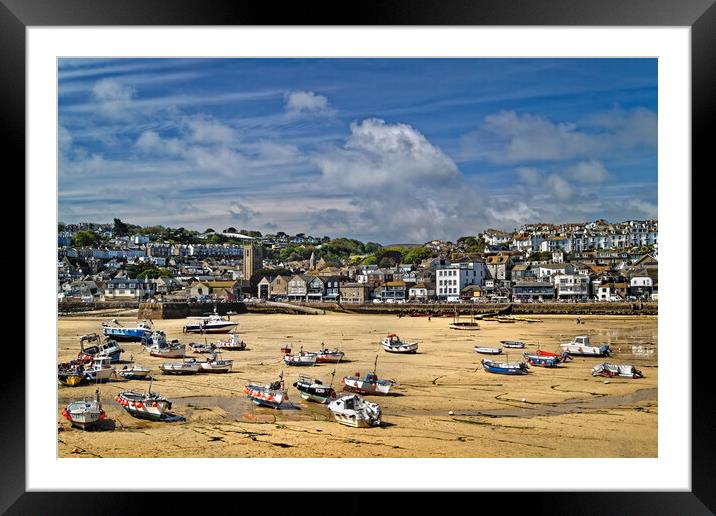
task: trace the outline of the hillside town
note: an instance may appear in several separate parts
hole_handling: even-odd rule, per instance
[[[489,229],[475,235],[458,238],[456,242],[434,240],[420,244],[381,245],[344,238],[317,237],[304,234],[290,235],[280,232],[263,236],[260,232],[228,228],[218,233],[210,228],[203,232],[157,227],[132,226],[115,219],[114,224],[60,224],[58,235],[58,298],[59,302],[164,301],[232,301],[246,299],[298,302],[354,304],[395,303],[489,303],[658,301],[658,222],[653,220],[612,223],[602,220],[579,224],[527,224],[512,232]]]

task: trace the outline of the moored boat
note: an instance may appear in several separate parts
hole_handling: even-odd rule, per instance
[[[238,334],[231,332],[229,340],[225,341],[220,341],[216,343],[210,345],[217,349],[230,350],[242,350],[246,349],[246,344],[243,340],[239,338]]]
[[[321,350],[315,353],[316,355],[316,363],[337,363],[343,360],[345,356],[344,352],[337,350],[339,349],[329,350],[322,344]]]
[[[100,383],[108,381],[115,372],[111,365],[110,357],[100,356],[96,356],[92,359],[92,363],[84,367],[83,378],[88,382],[93,382]]]
[[[58,380],[61,384],[73,387],[87,382],[84,376],[84,364],[79,360],[73,360],[73,361],[58,364]]]
[[[103,334],[106,336],[118,341],[131,341],[140,342],[145,337],[152,333],[152,326],[151,322],[143,321],[139,322],[134,326],[122,326],[115,318],[112,321],[103,323]]]
[[[199,343],[189,343],[188,346],[190,350],[194,353],[210,353],[214,352],[215,348],[215,344]]]
[[[603,363],[596,366],[592,369],[592,376],[614,377],[643,378],[643,373],[632,365],[621,365],[615,364]]]
[[[81,349],[77,358],[86,363],[91,362],[93,356],[108,356],[111,362],[119,361],[121,353],[125,352],[117,343],[117,342],[108,338],[104,343],[101,340],[99,335],[95,333],[84,335],[80,338],[80,345]],[[94,344],[90,346],[86,347],[83,345],[86,341]]]
[[[504,341],[500,341],[504,348],[525,348],[525,343],[522,341],[502,340]]]
[[[214,352],[209,356],[205,362],[200,362],[200,372],[211,373],[225,373],[231,371],[233,363],[233,360],[229,359],[222,359],[220,352]]]
[[[121,377],[130,380],[143,380],[147,378],[150,372],[150,370],[139,365],[135,363],[129,368],[126,364],[122,369],[115,371]]]
[[[325,404],[336,398],[336,391],[330,386],[324,385],[321,380],[312,378],[304,375],[301,375],[293,385],[300,393],[300,394],[303,399],[310,400]]]
[[[356,428],[377,426],[381,426],[381,409],[378,404],[367,401],[357,394],[350,394],[339,397],[333,400],[328,404],[328,408],[339,423]]]
[[[570,342],[561,344],[560,347],[571,355],[602,356],[609,356],[609,344],[595,345],[591,345],[589,336],[585,335],[577,336]]]
[[[158,393],[151,393],[151,382],[148,392],[143,393],[132,391],[122,391],[113,399],[118,403],[131,415],[140,419],[161,420],[171,408],[172,404],[167,398],[162,396]]]
[[[416,353],[418,346],[417,342],[403,342],[398,335],[394,333],[390,333],[384,338],[380,342],[386,352],[387,351],[393,353]]]
[[[501,348],[489,347],[475,346],[474,348],[474,352],[476,353],[494,355],[500,354],[502,353],[502,349]]]
[[[184,333],[200,333],[204,334],[211,333],[215,334],[220,333],[228,333],[235,329],[238,323],[233,322],[229,319],[218,314],[215,307],[214,313],[203,317],[188,317],[189,321],[183,328]]]
[[[574,360],[566,350],[561,353],[554,353],[545,351],[538,349],[536,354],[539,356],[550,357],[557,357],[560,362],[565,362],[569,360]]]
[[[284,355],[283,360],[286,365],[295,366],[315,366],[317,359],[317,353],[312,353],[306,352],[301,349],[298,353],[292,354],[288,354]]]
[[[186,375],[198,373],[201,367],[200,362],[193,358],[191,359],[186,359],[176,362],[164,362],[159,367],[163,374],[169,374]]]
[[[488,372],[496,374],[519,375],[528,373],[529,366],[523,362],[499,362],[483,359],[481,361],[484,369]]]
[[[531,365],[546,367],[557,367],[561,361],[559,356],[543,356],[531,354],[525,352],[523,355],[527,362]]]
[[[245,386],[243,391],[252,402],[257,405],[278,409],[284,402],[289,400],[288,394],[283,379],[283,373],[281,373],[278,380],[265,385],[251,383]]]
[[[377,364],[377,355],[376,358],[374,370],[366,374],[364,378],[360,378],[360,373],[357,371],[353,377],[347,376],[343,378],[344,389],[362,394],[387,395],[395,382],[392,380],[379,379],[376,374]]]
[[[106,418],[106,414],[102,407],[99,390],[96,390],[94,399],[86,399],[79,401],[75,401],[69,404],[63,409],[62,414],[72,425],[82,429],[86,429],[97,425],[98,423]]]
[[[175,339],[170,342],[166,341],[166,334],[162,331],[155,331],[150,336],[146,337],[142,341],[146,350],[153,356],[164,358],[181,358],[185,356],[186,346]]]

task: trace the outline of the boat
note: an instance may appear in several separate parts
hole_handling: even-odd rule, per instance
[[[488,372],[497,374],[518,375],[525,374],[528,372],[529,366],[523,362],[499,362],[483,359],[481,361],[484,369]]]
[[[362,394],[383,395],[387,395],[395,382],[392,380],[382,380],[378,378],[376,374],[377,362],[377,355],[373,371],[366,374],[364,378],[360,378],[360,373],[357,371],[353,377],[347,376],[343,378],[344,389]]]
[[[321,350],[315,353],[316,355],[316,363],[337,363],[344,359],[345,353],[336,349],[332,350],[326,349],[322,342]]]
[[[390,333],[384,338],[380,342],[386,352],[387,351],[393,353],[416,353],[418,346],[417,342],[403,342],[396,333]]]
[[[290,354],[292,351],[292,345],[289,343],[285,344],[280,348],[280,351],[284,354]]]
[[[200,362],[200,372],[211,373],[223,373],[230,372],[233,364],[233,360],[227,359],[222,359],[220,352],[213,352],[205,362]]]
[[[111,365],[110,358],[103,356],[95,356],[92,360],[91,364],[84,366],[83,376],[85,381],[101,383],[109,380],[115,372]]]
[[[194,353],[213,353],[216,347],[214,344],[189,343],[188,346],[190,350]]]
[[[147,393],[131,391],[122,391],[113,399],[118,403],[131,415],[141,419],[160,420],[164,418],[172,406],[172,402],[158,393],[151,393],[151,382]]]
[[[622,365],[603,363],[596,366],[592,369],[592,376],[614,377],[643,378],[642,372],[631,365]]]
[[[61,384],[73,387],[82,384],[86,382],[84,375],[84,364],[79,359],[64,363],[58,364],[58,380]]]
[[[225,317],[218,314],[215,306],[214,313],[203,317],[187,317],[191,322],[187,323],[183,328],[184,333],[200,333],[205,334],[209,333],[213,334],[222,333],[228,333],[235,329],[238,324]]]
[[[164,362],[159,367],[163,374],[169,374],[186,375],[198,373],[201,367],[201,363],[195,359],[187,359],[177,362]]]
[[[545,351],[538,349],[537,354],[538,356],[553,357],[558,357],[560,362],[565,362],[569,360],[574,360],[567,351],[560,353],[554,353]]]
[[[74,426],[84,430],[93,427],[106,418],[106,414],[102,407],[99,390],[96,390],[94,399],[86,399],[79,401],[75,401],[67,405],[61,414]]]
[[[581,335],[582,336],[577,336],[571,341],[560,345],[563,350],[568,352],[571,355],[602,356],[609,356],[609,344],[597,345],[591,345],[589,336]]]
[[[116,370],[116,373],[123,378],[130,380],[133,379],[139,380],[143,380],[147,378],[149,374],[150,370],[139,365],[135,363],[130,367],[126,365],[120,370]]]
[[[300,394],[303,399],[310,400],[325,404],[336,398],[336,391],[330,386],[324,385],[321,380],[312,378],[308,376],[302,375],[292,384],[300,393]]]
[[[449,328],[457,330],[479,330],[480,326],[474,314],[470,315],[468,321],[460,321],[461,316],[456,309],[453,318],[453,323],[449,324]]]
[[[531,365],[546,367],[557,367],[561,361],[559,356],[543,356],[539,355],[531,354],[525,352],[523,355],[527,362]]]
[[[211,344],[214,348],[224,350],[246,350],[246,344],[243,340],[239,338],[238,334],[232,332],[228,341],[220,341],[214,344],[214,343]]]
[[[115,318],[111,321],[102,323],[104,336],[113,338],[118,341],[130,341],[141,342],[143,338],[151,334],[153,330],[151,320],[150,322],[144,321],[138,322],[134,327],[128,327],[122,326]]]
[[[120,355],[125,351],[117,344],[116,340],[106,339],[103,344],[99,335],[95,333],[80,336],[80,346],[81,350],[77,357],[85,363],[90,363],[93,356],[108,356],[111,362],[116,362],[120,360]],[[86,341],[95,344],[87,347],[83,346]]]
[[[509,317],[504,317],[498,316],[496,319],[498,323],[516,323],[516,319]]]
[[[367,401],[357,394],[349,394],[333,400],[328,404],[328,408],[339,423],[356,428],[379,426],[381,425],[381,409],[378,404]]]
[[[175,339],[170,342],[167,342],[165,333],[162,331],[155,331],[143,339],[143,343],[146,350],[153,356],[165,358],[181,358],[185,356],[186,346]]]
[[[475,353],[486,354],[495,355],[503,353],[501,348],[488,347],[476,346],[474,347],[474,351]]]
[[[288,394],[283,379],[283,373],[281,373],[278,380],[265,385],[261,385],[253,383],[246,385],[243,391],[252,402],[259,406],[264,406],[277,409],[281,407],[284,402],[289,400]]]
[[[285,364],[292,366],[315,366],[317,359],[317,353],[304,352],[302,348],[298,353],[292,354],[288,354],[284,355],[283,359]]]
[[[522,341],[502,340],[504,341],[500,341],[503,346],[503,347],[508,348],[521,348],[519,349],[525,348],[525,343]]]

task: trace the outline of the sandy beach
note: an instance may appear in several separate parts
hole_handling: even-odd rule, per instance
[[[59,413],[69,401],[94,394],[95,385],[72,387],[58,385],[58,457],[549,457],[657,457],[658,376],[657,316],[587,316],[579,326],[571,316],[543,316],[533,323],[522,321],[512,324],[484,321],[478,331],[449,330],[450,318],[424,318],[328,313],[321,315],[249,314],[238,316],[238,331],[249,349],[222,353],[235,361],[231,374],[176,376],[161,375],[158,367],[165,359],[150,357],[139,343],[122,343],[124,361],[133,356],[136,362],[151,369],[155,379],[152,388],[174,402],[173,412],[186,418],[183,422],[152,422],[134,418],[112,399],[121,390],[146,390],[148,381],[116,379],[99,386],[108,418],[101,430],[82,431],[72,427]],[[324,405],[302,400],[292,384],[300,373],[330,382],[333,369],[339,390],[341,377],[371,371],[377,354],[377,376],[398,381],[393,395],[367,397],[382,406],[384,426],[359,430],[338,424]],[[479,362],[484,356],[473,352],[474,345],[497,346],[500,340],[524,340],[527,350],[559,351],[559,344],[579,334],[589,335],[593,343],[609,343],[613,352],[610,358],[578,357],[555,370],[532,366],[528,375],[509,376],[486,373]],[[58,359],[62,362],[77,357],[80,335],[100,331],[106,316],[60,317]],[[248,382],[269,383],[283,370],[291,402],[285,411],[255,407],[241,391]],[[296,368],[284,365],[279,348],[289,341],[295,350],[317,351],[322,343],[344,350],[347,362]],[[592,377],[591,367],[605,361],[634,365],[644,373],[644,379]],[[417,355],[388,354],[379,345],[379,340],[391,331],[420,344]],[[184,343],[204,341],[203,336],[181,334],[185,320],[154,320],[155,327]],[[510,361],[522,360],[522,349],[508,350]],[[124,324],[135,322],[137,316],[118,318]],[[209,335],[209,342],[227,338]]]

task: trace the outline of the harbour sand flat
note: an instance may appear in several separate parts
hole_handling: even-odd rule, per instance
[[[382,315],[327,314],[323,315],[251,314],[238,316],[240,336],[247,342],[247,351],[224,351],[224,358],[234,359],[233,371],[224,375],[160,376],[159,366],[165,359],[150,357],[138,343],[122,343],[124,360],[132,354],[137,362],[151,369],[156,379],[152,389],[174,401],[173,411],[187,420],[171,424],[134,419],[111,399],[121,390],[145,390],[148,382],[115,380],[101,387],[109,431],[84,432],[72,429],[59,414],[66,401],[93,394],[95,386],[58,387],[58,453],[60,457],[614,457],[657,457],[658,317],[583,317],[579,326],[571,316],[542,316],[540,324],[521,321],[508,325],[484,320],[479,331],[467,333],[449,329],[450,318],[417,318]],[[288,387],[301,372],[328,381],[335,367],[337,388],[343,376],[369,372],[378,354],[378,377],[397,380],[393,396],[368,398],[382,405],[384,427],[358,430],[336,423],[325,406],[303,400],[293,387],[289,387],[290,406],[286,411],[253,406],[241,392],[249,381],[270,382],[283,370]],[[579,357],[557,369],[531,367],[528,376],[508,376],[486,373],[479,364],[482,356],[473,352],[474,345],[495,346],[502,340],[525,340],[526,350],[508,350],[510,361],[522,359],[522,351],[559,351],[559,344],[579,334],[588,334],[595,343],[609,342],[614,352],[608,361],[633,364],[645,374],[643,379],[591,377],[591,368],[606,359]],[[102,316],[60,317],[58,359],[63,362],[77,356],[80,335],[100,331]],[[347,362],[299,369],[285,366],[279,348],[290,341],[295,349],[317,351],[322,344],[344,350]],[[392,332],[420,344],[417,355],[399,355],[383,352],[378,340]],[[182,335],[183,319],[154,321],[155,326],[183,343],[203,340],[202,336]],[[125,324],[137,319],[119,318]],[[209,336],[209,342],[223,336]]]

